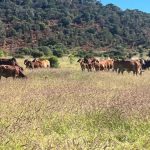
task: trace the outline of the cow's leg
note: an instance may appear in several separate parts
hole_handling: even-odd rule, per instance
[[[13,76],[13,80],[15,80],[15,76]]]
[[[138,74],[138,70],[134,70],[133,72],[134,73],[132,74],[137,76]]]
[[[89,65],[89,71],[92,72],[92,67],[93,66]]]
[[[141,69],[139,74],[142,75],[143,70]]]
[[[84,71],[84,67],[82,65],[81,70]]]
[[[119,74],[120,74],[121,70],[119,68],[118,73]]]

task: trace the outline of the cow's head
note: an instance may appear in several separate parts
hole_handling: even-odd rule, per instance
[[[12,64],[14,65],[18,65],[16,58],[13,57],[11,60]]]
[[[27,59],[25,59],[24,62],[25,66],[29,60]]]
[[[26,66],[26,68],[32,68],[33,70],[33,63],[35,62],[32,62],[27,59],[24,61],[24,63]]]
[[[141,65],[145,65],[145,60],[143,59],[139,59]]]

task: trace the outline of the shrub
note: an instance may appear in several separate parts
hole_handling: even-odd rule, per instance
[[[23,58],[25,57],[21,54],[14,54],[13,57],[18,58]]]
[[[52,56],[52,52],[50,48],[46,46],[42,46],[38,48],[40,52],[43,52],[45,56]]]
[[[53,68],[58,68],[59,66],[59,62],[57,57],[55,56],[53,56],[49,58],[50,66]]]
[[[149,51],[147,56],[150,57],[150,51]]]
[[[40,29],[40,30],[44,30],[46,27],[47,26],[43,23],[41,22],[39,23]]]
[[[77,57],[81,57],[81,58],[85,57],[89,58],[94,56],[94,53],[91,51],[86,51],[80,50],[79,52],[78,50]]]
[[[1,57],[5,56],[4,51],[0,49],[0,57]]]
[[[31,55],[32,49],[30,48],[25,48],[27,47],[18,49],[18,52],[17,50],[16,54],[27,55]]]
[[[36,50],[38,51],[33,51],[31,54],[32,57],[35,58],[41,57],[44,56],[44,53],[40,51]]]
[[[62,18],[60,22],[60,23],[63,27],[67,27],[70,23],[70,19],[68,18]]]
[[[63,55],[63,51],[60,49],[54,49],[53,51],[53,55],[58,57],[62,57]]]
[[[73,64],[74,60],[74,55],[71,54],[68,56],[70,64]]]
[[[119,50],[111,50],[107,52],[104,52],[103,55],[104,57],[108,57],[116,59],[124,59],[128,57],[128,54],[122,50],[123,51]]]

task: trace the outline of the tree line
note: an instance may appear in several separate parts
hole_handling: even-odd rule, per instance
[[[11,51],[19,51],[24,47],[35,49],[39,49],[39,47],[46,46],[54,51],[55,47],[61,44],[63,48],[72,49],[78,47],[84,50],[106,50],[119,47],[123,47],[129,49],[148,49],[150,45],[150,14],[145,13],[137,10],[129,10],[123,11],[118,7],[112,4],[104,6],[99,1],[95,0],[25,0],[0,0],[0,47],[4,49],[8,49]]]

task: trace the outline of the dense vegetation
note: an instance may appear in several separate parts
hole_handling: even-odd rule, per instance
[[[150,44],[150,14],[145,13],[137,10],[129,10],[123,11],[119,8],[111,4],[104,6],[97,0],[25,0],[27,1],[19,0],[0,0],[0,47],[4,49],[9,50],[13,52],[23,47],[36,48],[42,46],[47,46],[53,50],[53,48],[60,44],[69,49],[80,49],[89,50],[94,49],[98,51],[101,50],[103,51],[121,46],[127,49],[148,48]]]

